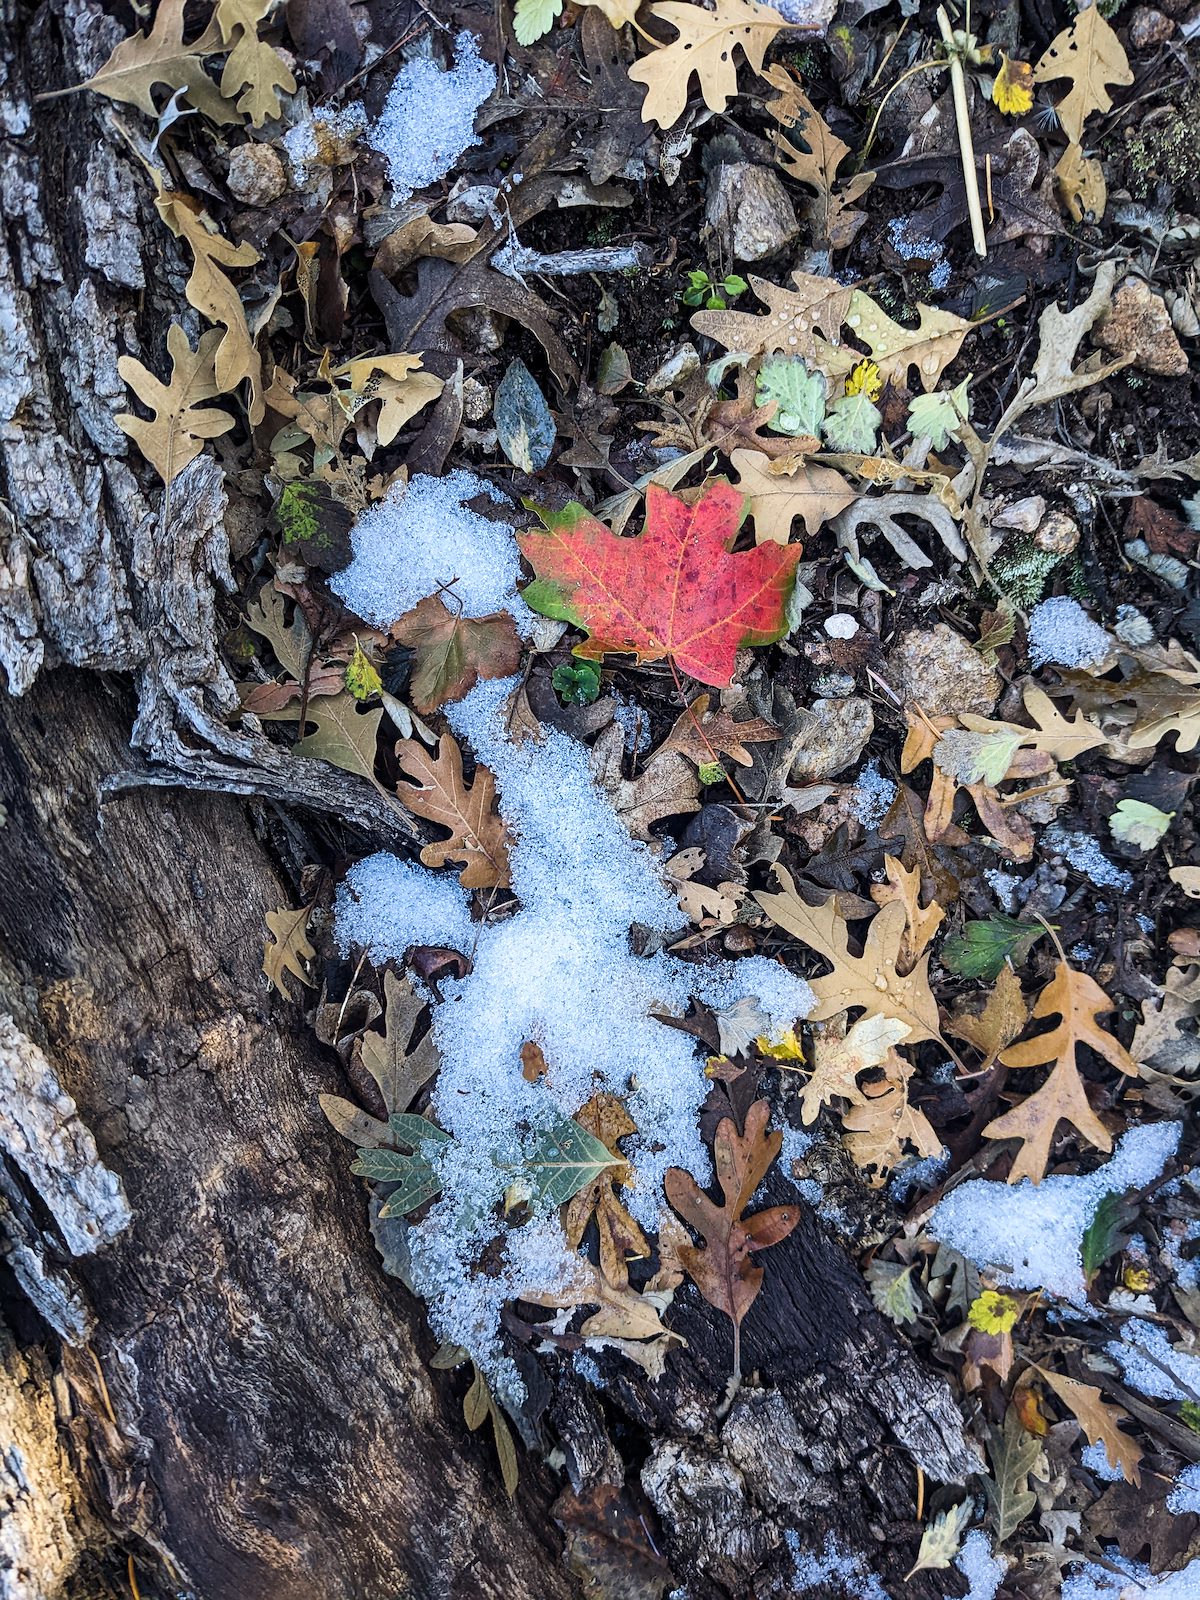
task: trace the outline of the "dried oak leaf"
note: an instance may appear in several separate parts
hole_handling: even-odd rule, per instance
[[[293,754],[308,759],[320,759],[367,779],[381,792],[385,793],[374,774],[379,724],[383,714],[381,708],[360,715],[354,695],[346,691],[306,706],[306,721],[316,724],[315,731],[298,740],[293,747]]]
[[[235,124],[239,119],[205,71],[201,57],[220,49],[220,36],[213,20],[198,39],[185,46],[183,40],[185,0],[161,0],[149,35],[140,30],[117,45],[104,65],[80,87],[91,89],[115,101],[133,105],[155,120],[159,114],[151,92],[155,85],[163,84],[175,92],[182,90],[194,106],[218,125]]]
[[[511,883],[508,857],[509,835],[495,807],[495,782],[489,769],[478,765],[473,784],[468,787],[463,776],[461,751],[452,736],[443,734],[435,757],[417,740],[405,740],[396,745],[396,758],[402,770],[418,781],[397,785],[397,796],[410,811],[449,830],[451,838],[426,844],[419,855],[425,866],[442,867],[450,859],[463,863],[458,879],[466,889],[506,887]]]
[[[617,1185],[629,1183],[633,1174],[618,1150],[618,1141],[637,1132],[637,1127],[622,1101],[608,1092],[598,1092],[576,1114],[574,1120],[605,1145],[621,1164],[607,1168],[571,1198],[563,1215],[563,1228],[572,1249],[577,1250],[589,1222],[594,1218],[598,1229],[600,1269],[608,1283],[619,1290],[629,1288],[628,1261],[648,1258],[650,1249],[643,1232],[617,1195]]]
[[[1129,1414],[1117,1405],[1105,1403],[1100,1388],[1038,1367],[1039,1373],[1078,1420],[1090,1443],[1103,1443],[1109,1466],[1120,1471],[1125,1481],[1136,1486],[1140,1485],[1140,1464],[1143,1452],[1135,1439],[1120,1427],[1121,1421],[1129,1420]]]
[[[1122,1045],[1096,1022],[1097,1015],[1115,1009],[1113,1002],[1091,977],[1059,961],[1054,977],[1042,992],[1031,1015],[1037,1020],[1059,1015],[1057,1027],[1005,1050],[998,1059],[1010,1070],[1022,1070],[1054,1062],[1051,1074],[1037,1091],[986,1126],[983,1134],[992,1139],[1018,1138],[1023,1143],[1007,1180],[1013,1184],[1028,1176],[1036,1184],[1044,1177],[1053,1140],[1059,1121],[1068,1120],[1089,1143],[1106,1153],[1112,1149],[1112,1138],[1089,1104],[1076,1060],[1078,1045],[1087,1044],[1120,1072],[1136,1077],[1138,1068]]]
[[[787,1206],[774,1207],[746,1217],[742,1215],[783,1145],[781,1132],[765,1133],[771,1109],[767,1100],[758,1100],[749,1108],[741,1135],[730,1117],[720,1121],[714,1141],[714,1166],[725,1204],[719,1205],[710,1199],[687,1171],[673,1167],[665,1173],[664,1188],[672,1207],[704,1238],[703,1246],[681,1246],[678,1253],[682,1264],[708,1303],[729,1317],[734,1327],[733,1371],[740,1374],[740,1337],[742,1321],[761,1288],[764,1270],[750,1259],[753,1253],[777,1243],[789,1235],[800,1218],[799,1209]]]
[[[691,326],[732,351],[744,352],[749,356],[779,352],[800,356],[811,363],[817,361],[817,329],[824,333],[828,341],[836,341],[850,307],[853,292],[830,278],[793,271],[791,290],[749,274],[749,283],[757,298],[770,307],[767,316],[729,310],[705,310],[692,315]]]
[[[763,75],[781,94],[766,107],[775,120],[792,129],[807,149],[799,150],[781,133],[771,133],[780,166],[793,178],[815,191],[816,198],[807,213],[813,224],[817,243],[827,242],[833,249],[848,249],[865,220],[865,214],[853,206],[876,179],[873,171],[855,173],[838,190],[837,173],[842,162],[852,153],[850,147],[835,135],[804,93],[799,82],[778,62]]]
[[[862,1008],[868,1016],[885,1016],[908,1024],[911,1041],[940,1040],[938,1009],[928,981],[928,955],[923,956],[910,973],[901,976],[897,968],[907,923],[904,907],[897,901],[883,907],[871,923],[861,957],[850,953],[846,921],[838,915],[833,899],[816,908],[802,901],[787,870],[777,865],[773,868],[784,890],[776,894],[756,893],[755,897],[774,922],[829,961],[835,970],[829,975],[808,979],[818,1002],[810,1020],[821,1021],[850,1008]]]
[[[1023,691],[1024,707],[1036,724],[1036,729],[1025,729],[1013,724],[995,721],[969,712],[959,714],[959,722],[968,730],[984,733],[1020,734],[1018,746],[1034,749],[1058,762],[1074,760],[1087,751],[1106,745],[1106,737],[1096,725],[1089,722],[1078,709],[1070,721],[1059,712],[1045,691],[1029,683]]]
[[[1194,555],[1200,532],[1187,524],[1173,512],[1141,494],[1130,501],[1123,531],[1126,540],[1142,539],[1153,553],[1161,555],[1174,554],[1187,559]]]
[[[218,0],[214,18],[223,46],[229,50],[222,74],[219,92],[227,100],[237,100],[237,108],[257,128],[280,114],[280,91],[291,95],[296,89],[295,77],[279,52],[258,37],[258,25],[274,8],[275,0]]]
[[[574,653],[595,660],[610,652],[634,655],[639,662],[670,658],[678,669],[715,688],[730,685],[738,649],[774,642],[788,630],[787,605],[793,589],[800,549],[770,544],[734,554],[731,550],[744,514],[745,498],[725,480],[710,481],[693,507],[653,483],[647,488],[647,516],[642,534],[635,538],[618,537],[575,502],[558,513],[540,513],[546,529],[518,534],[518,545],[538,576],[523,597],[534,610],[584,629],[591,635]]]
[[[796,456],[785,458],[788,471],[773,471],[771,458],[758,451],[735,449],[729,458],[738,477],[738,486],[749,499],[757,543],[773,542],[787,545],[795,519],[801,519],[809,536],[856,501],[860,495],[838,471]]]
[[[813,1029],[812,1073],[801,1094],[801,1114],[804,1125],[812,1125],[822,1108],[838,1097],[858,1104],[864,1098],[857,1081],[861,1073],[880,1067],[898,1043],[908,1037],[911,1028],[903,1021],[877,1014],[862,1017],[841,1036],[828,1029]]]
[[[273,986],[287,999],[292,998],[285,981],[285,975],[290,973],[307,986],[315,984],[307,965],[315,955],[315,950],[307,937],[307,925],[312,909],[311,905],[294,910],[285,907],[265,913],[265,922],[274,942],[266,945],[264,952],[263,971]]]
[[[646,841],[651,840],[650,825],[666,817],[692,813],[700,809],[700,787],[698,775],[689,762],[675,750],[659,750],[652,755],[633,779],[625,778],[625,733],[619,724],[611,723],[599,736],[591,751],[589,765],[594,780],[607,795],[634,837]]]
[[[1073,86],[1056,108],[1059,120],[1072,144],[1081,144],[1084,121],[1093,112],[1110,110],[1113,104],[1107,85],[1128,86],[1135,81],[1124,48],[1095,4],[1076,14],[1070,27],[1061,31],[1052,41],[1034,68],[1034,79],[1038,84],[1070,77]]]
[[[879,907],[898,900],[905,909],[906,925],[901,944],[898,964],[902,970],[909,971],[926,949],[945,917],[945,911],[936,901],[925,907],[920,905],[921,874],[918,868],[906,868],[902,861],[888,854],[884,859],[885,883],[872,885],[870,891],[872,898]]]
[[[852,293],[844,321],[851,334],[868,346],[884,383],[904,386],[911,366],[917,367],[924,390],[929,393],[935,388],[945,369],[957,355],[966,335],[975,326],[970,321],[919,302],[916,307],[920,319],[917,328],[909,329],[896,322],[864,291],[855,289]],[[854,352],[838,350],[837,365],[848,359],[854,366],[858,359]],[[818,347],[818,362],[829,354]]]
[[[1011,966],[1005,962],[992,989],[985,997],[968,997],[953,1014],[947,1025],[947,1030],[972,1045],[984,1058],[981,1071],[989,1070],[995,1063],[1000,1052],[1020,1035],[1028,1022],[1029,1012],[1022,993],[1020,982]]]
[[[210,321],[219,324],[225,331],[214,351],[214,371],[219,393],[232,392],[244,380],[250,384],[249,421],[256,426],[265,415],[261,360],[249,331],[239,292],[224,269],[254,265],[261,257],[248,242],[234,246],[211,227],[198,202],[186,195],[160,189],[154,204],[165,224],[175,236],[184,239],[193,252],[194,263],[185,291],[188,302]]]
[[[879,1188],[910,1146],[914,1147],[921,1158],[935,1156],[942,1150],[942,1141],[923,1112],[909,1103],[908,1085],[915,1069],[894,1050],[890,1050],[882,1061],[883,1079],[863,1086],[862,1093],[843,1117],[844,1143],[859,1169],[871,1172],[870,1186]]]
[[[697,697],[682,713],[659,749],[677,751],[698,766],[714,761],[716,753],[727,755],[738,764],[748,768],[754,760],[746,745],[779,739],[779,730],[764,719],[758,718],[737,721],[725,710],[710,711],[710,695],[704,694]]]
[[[646,85],[647,93],[642,108],[643,122],[656,121],[663,130],[672,127],[684,113],[692,73],[698,75],[705,102],[711,111],[720,113],[738,90],[734,50],[739,47],[754,72],[761,71],[765,51],[778,32],[788,26],[786,19],[766,5],[750,0],[717,0],[713,10],[675,0],[662,0],[649,8],[649,15],[677,30],[678,38],[668,45],[660,46],[629,69],[629,79]]]
[[[438,1069],[439,1059],[432,1032],[428,1030],[414,1047],[412,1041],[415,1029],[427,1002],[413,988],[407,977],[400,978],[389,968],[384,974],[385,1034],[364,1033],[359,1043],[359,1060],[378,1086],[385,1108],[389,1115],[407,1111],[424,1085]]]
[[[125,354],[117,360],[118,371],[140,401],[155,413],[150,422],[129,412],[116,415],[115,422],[135,443],[166,484],[200,453],[206,440],[219,437],[235,426],[235,418],[220,408],[202,407],[201,403],[221,393],[214,371],[214,354],[224,335],[216,328],[203,334],[194,353],[180,324],[172,324],[167,331],[167,349],[173,366],[170,381],[165,385],[136,358]]]
[[[507,612],[473,619],[451,611],[437,594],[427,597],[389,629],[392,637],[415,650],[410,687],[412,706],[424,716],[446,704],[458,701],[481,680],[512,676],[520,666],[521,646],[512,618]]]

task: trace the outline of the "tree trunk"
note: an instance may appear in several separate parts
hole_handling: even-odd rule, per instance
[[[7,223],[0,241],[0,466],[0,668],[0,1022],[0,1600],[129,1596],[193,1594],[200,1600],[364,1600],[658,1595],[677,1583],[695,1597],[788,1595],[794,1550],[819,1550],[827,1532],[904,1597],[953,1593],[955,1574],[898,1582],[915,1557],[919,1476],[960,1483],[976,1464],[948,1389],[873,1309],[857,1271],[812,1215],[770,1257],[765,1287],[743,1330],[744,1386],[722,1418],[730,1328],[689,1289],[677,1295],[670,1322],[689,1341],[658,1382],[604,1357],[597,1388],[513,1316],[533,1394],[515,1509],[502,1490],[488,1440],[462,1424],[462,1376],[428,1370],[433,1346],[415,1301],[379,1267],[363,1197],[314,1104],[318,1091],[349,1092],[336,1057],[317,1044],[296,1007],[268,994],[261,970],[264,912],[294,901],[301,868],[330,851],[404,842],[403,822],[367,784],[227,724],[236,695],[219,650],[221,592],[231,591],[230,542],[256,509],[235,505],[215,456],[200,456],[175,482],[165,509],[112,418],[126,403],[115,360],[184,314],[181,262],[149,205],[131,117],[86,94],[33,107],[33,92],[85,79],[124,33],[93,0],[56,0],[35,9],[7,0],[0,40],[0,176]]]

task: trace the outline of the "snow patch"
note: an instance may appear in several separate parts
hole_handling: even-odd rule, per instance
[[[1168,1494],[1166,1503],[1169,1511],[1177,1515],[1191,1513],[1200,1515],[1200,1464],[1192,1464],[1183,1469],[1178,1478],[1175,1485]]]
[[[963,1600],[994,1600],[1007,1568],[1007,1562],[1003,1557],[993,1556],[987,1535],[977,1529],[969,1533],[954,1563],[969,1581],[970,1590]]]
[[[559,731],[547,730],[543,741],[510,742],[504,708],[517,679],[482,683],[448,713],[452,726],[496,777],[500,809],[514,839],[510,862],[519,912],[496,924],[470,924],[465,897],[454,881],[379,855],[357,866],[339,895],[338,927],[341,943],[364,945],[376,960],[395,958],[416,941],[453,945],[472,955],[473,972],[444,982],[432,1026],[442,1065],[433,1102],[437,1120],[453,1138],[428,1152],[437,1164],[443,1195],[411,1234],[414,1286],[429,1301],[433,1332],[464,1346],[502,1394],[521,1395],[520,1379],[502,1353],[497,1331],[500,1306],[525,1288],[567,1286],[575,1267],[558,1224],[512,1229],[494,1278],[473,1271],[480,1251],[496,1234],[495,1209],[516,1167],[527,1158],[541,1131],[604,1088],[623,1097],[641,1133],[624,1142],[639,1181],[623,1194],[640,1223],[655,1227],[664,1172],[677,1164],[705,1182],[711,1169],[696,1118],[709,1087],[690,1037],[655,1020],[654,1012],[682,1013],[693,996],[718,1010],[753,996],[766,1017],[765,1032],[777,1040],[814,1005],[808,984],[765,956],[699,967],[662,952],[638,958],[629,947],[633,923],[664,937],[681,927],[681,915],[646,847],[635,841],[588,773],[588,750]],[[537,1041],[550,1069],[544,1081],[530,1084],[520,1071],[520,1047]]]
[[[1103,1482],[1123,1481],[1124,1474],[1120,1466],[1112,1466],[1108,1459],[1107,1449],[1101,1439],[1087,1445],[1081,1452],[1081,1463]]]
[[[1110,1161],[1086,1176],[1049,1176],[1036,1186],[1027,1179],[1016,1185],[978,1179],[965,1182],[939,1202],[928,1222],[930,1233],[976,1263],[994,1271],[1002,1285],[1020,1288],[1040,1288],[1080,1305],[1086,1296],[1081,1256],[1081,1239],[1104,1195],[1146,1185],[1158,1176],[1178,1145],[1182,1124],[1171,1122],[1133,1128],[1122,1137]]]
[[[893,802],[897,791],[895,783],[880,772],[877,760],[872,758],[864,766],[854,781],[853,810],[855,817],[868,829],[876,828],[882,822]]]
[[[1050,662],[1069,667],[1086,668],[1100,664],[1112,651],[1112,641],[1107,631],[1090,619],[1080,604],[1072,598],[1064,596],[1045,600],[1035,607],[1029,618],[1029,655],[1034,667]]]
[[[1121,1339],[1110,1341],[1105,1350],[1120,1364],[1125,1381],[1148,1397],[1172,1400],[1196,1400],[1200,1393],[1200,1358],[1171,1346],[1161,1328],[1140,1319],[1131,1319],[1125,1324]]]
[[[800,1546],[799,1536],[794,1529],[786,1529],[785,1538],[794,1563],[792,1582],[794,1595],[801,1596],[817,1591],[821,1600],[833,1600],[835,1592],[860,1600],[890,1600],[877,1576],[868,1571],[864,1557],[844,1552],[832,1534],[827,1535],[821,1554],[803,1551]],[[836,1591],[824,1586],[834,1582],[841,1587]]]
[[[400,201],[442,179],[476,141],[475,118],[479,108],[497,86],[495,66],[481,57],[478,39],[466,29],[455,40],[455,65],[446,72],[429,56],[418,56],[406,63],[397,75],[367,143],[385,157],[391,183]]]
[[[1042,840],[1048,849],[1063,857],[1072,868],[1097,886],[1127,890],[1132,887],[1133,879],[1129,872],[1116,866],[1103,852],[1094,838],[1082,830],[1069,830],[1056,823],[1047,829]]]
[[[384,499],[361,515],[352,532],[353,560],[331,579],[331,586],[357,615],[384,629],[427,597],[445,589],[448,603],[472,619],[507,609],[523,636],[530,636],[538,621],[518,596],[519,554],[511,526],[473,511],[465,502],[482,494],[499,503],[501,497],[493,486],[471,473],[460,469],[440,479],[416,474],[408,484],[394,483]]]
[[[1062,1589],[1062,1600],[1195,1600],[1200,1593],[1200,1558],[1194,1559],[1183,1569],[1154,1576],[1148,1566],[1122,1557],[1114,1545],[1105,1549],[1105,1558],[1116,1571],[1088,1562],[1079,1572],[1068,1577]]]

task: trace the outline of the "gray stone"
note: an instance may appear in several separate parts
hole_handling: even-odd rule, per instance
[[[721,164],[709,179],[706,219],[737,261],[756,262],[780,252],[798,236],[799,226],[793,205],[779,178],[768,168],[748,163]]]

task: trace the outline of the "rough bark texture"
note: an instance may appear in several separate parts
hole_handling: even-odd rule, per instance
[[[915,1553],[917,1468],[936,1481],[961,1481],[975,1466],[948,1391],[872,1308],[856,1270],[811,1216],[771,1257],[765,1289],[744,1327],[745,1387],[718,1421],[730,1350],[728,1325],[685,1289],[670,1316],[688,1342],[658,1384],[602,1355],[603,1387],[591,1387],[514,1316],[534,1398],[515,1509],[500,1489],[489,1442],[462,1426],[462,1376],[431,1373],[420,1310],[378,1264],[361,1194],[314,1104],[317,1091],[352,1092],[293,1007],[268,996],[260,968],[265,911],[293,901],[297,869],[318,854],[278,802],[303,821],[337,817],[341,842],[399,843],[408,825],[369,785],[318,763],[295,760],[254,726],[228,727],[236,691],[219,650],[235,516],[217,460],[201,456],[174,483],[168,511],[111,419],[126,404],[116,356],[156,348],[167,318],[184,316],[182,263],[153,213],[119,113],[84,95],[32,109],[32,92],[84,79],[125,32],[92,0],[55,0],[34,9],[5,0],[0,38],[0,323],[6,342],[0,369],[0,677],[0,1117],[0,1600],[124,1595],[130,1555],[143,1595],[191,1593],[203,1600],[366,1600],[657,1595],[678,1582],[694,1597],[789,1594],[789,1535],[810,1550],[830,1531],[886,1578],[903,1572]],[[906,1596],[952,1593],[954,1575],[916,1579]]]

